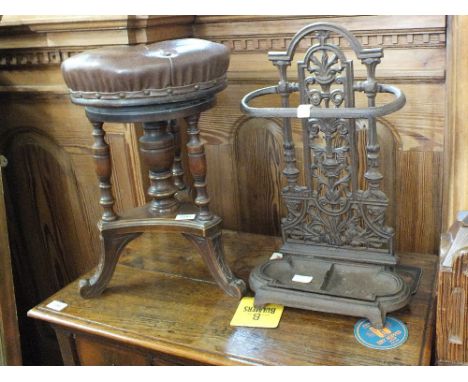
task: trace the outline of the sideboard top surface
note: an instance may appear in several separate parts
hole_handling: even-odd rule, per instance
[[[245,364],[282,365],[407,365],[429,364],[433,329],[433,289],[437,258],[433,256],[419,256],[415,254],[400,254],[402,264],[422,266],[423,275],[419,289],[409,306],[391,315],[405,322],[409,330],[408,342],[397,349],[380,351],[365,348],[354,339],[353,328],[358,318],[286,308],[278,328],[268,329],[230,327],[229,323],[239,302],[225,295],[211,279],[200,258],[188,241],[176,235],[145,235],[128,245],[108,289],[98,298],[86,300],[79,296],[78,283],[74,282],[30,311],[29,315],[72,331],[105,338],[149,351],[159,352],[208,364],[221,365]],[[279,238],[267,236],[224,231],[224,237],[227,259],[236,274],[245,279],[252,268],[270,256],[280,243]],[[59,313],[46,307],[54,299],[69,305]]]

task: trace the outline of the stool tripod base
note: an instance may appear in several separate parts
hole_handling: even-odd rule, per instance
[[[192,220],[174,220],[178,214],[197,214],[197,207],[188,202],[182,202],[176,212],[162,216],[158,216],[151,212],[149,204],[129,211],[117,220],[108,222],[101,221],[98,225],[101,235],[101,257],[95,272],[90,278],[80,280],[79,286],[81,297],[90,298],[98,296],[104,291],[111,279],[122,250],[131,241],[145,232],[168,232],[179,233],[191,241],[198,250],[215,281],[227,294],[234,297],[240,298],[246,293],[246,286],[243,280],[236,278],[225,261],[221,231],[222,219],[214,215],[210,221],[201,221],[196,218]]]

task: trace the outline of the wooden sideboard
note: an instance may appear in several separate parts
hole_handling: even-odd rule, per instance
[[[355,338],[353,327],[359,318],[286,308],[278,327],[274,329],[235,327],[229,325],[239,301],[224,294],[215,284],[197,252],[186,239],[176,234],[159,235],[145,233],[127,246],[108,289],[97,299],[84,300],[79,295],[77,281],[47,299],[29,312],[30,317],[52,324],[56,331],[65,363],[69,365],[325,365],[426,365],[430,363],[434,323],[434,282],[437,260],[435,256],[401,253],[402,264],[422,266],[423,274],[418,291],[407,308],[391,314],[404,322],[408,326],[409,336],[407,342],[396,349],[381,351],[369,349],[359,344]],[[265,260],[280,244],[280,238],[262,235],[223,231],[227,260],[239,276],[246,280],[251,269]],[[46,306],[53,301],[59,301],[68,305],[60,312]]]
[[[282,49],[294,33],[304,25],[321,20],[338,23],[355,33],[364,46],[384,47],[385,55],[377,73],[378,80],[396,85],[404,91],[408,101],[404,109],[388,118],[379,119],[379,134],[382,141],[383,170],[388,181],[383,187],[393,202],[389,218],[396,228],[397,251],[418,252],[430,256],[437,253],[441,228],[453,220],[455,211],[468,208],[466,201],[450,185],[461,181],[458,173],[464,169],[461,159],[466,156],[462,141],[454,136],[464,137],[463,83],[467,82],[463,73],[463,40],[458,33],[467,22],[465,17],[424,16],[132,16],[4,16],[0,21],[0,150],[10,161],[4,177],[11,250],[24,359],[27,364],[61,363],[54,334],[47,325],[26,318],[26,311],[96,266],[99,242],[96,223],[99,218],[98,189],[91,157],[91,128],[81,108],[70,103],[58,66],[64,59],[80,51],[99,46],[145,43],[174,38],[194,36],[224,43],[231,48],[230,85],[218,98],[218,106],[204,115],[200,121],[208,162],[208,184],[213,210],[223,218],[225,228],[261,234],[277,235],[283,208],[278,191],[283,181],[280,175],[282,142],[280,121],[273,119],[249,119],[240,112],[239,103],[242,96],[251,90],[277,82],[277,75],[266,57],[268,51]],[[113,179],[117,211],[143,204],[147,182],[146,169],[142,170],[136,143],[142,129],[113,124],[106,127],[115,170]],[[298,144],[297,155],[300,163],[302,148]],[[295,136],[299,134],[299,125],[293,127]],[[453,108],[447,114],[449,99]],[[361,137],[365,137],[366,131],[363,125]]]

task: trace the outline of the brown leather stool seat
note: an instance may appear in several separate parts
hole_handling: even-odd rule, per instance
[[[148,45],[106,47],[83,52],[63,61],[62,68],[63,77],[71,93],[71,98],[74,103],[89,106],[134,106],[167,103],[192,100],[216,93],[226,87],[226,73],[229,63],[229,49],[221,44],[199,39],[187,38],[160,42]]]

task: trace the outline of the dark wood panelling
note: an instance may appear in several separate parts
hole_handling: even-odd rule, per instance
[[[420,251],[424,253],[436,253],[438,249],[441,225],[441,189],[442,185],[441,162],[441,152],[427,152],[399,151],[397,159],[397,172],[400,176],[396,178],[397,192],[397,250],[403,250],[413,252]]]
[[[22,346],[26,362],[40,364],[45,361],[53,363],[60,363],[60,357],[48,343],[54,341],[53,332],[47,327],[36,325],[30,321],[25,320],[25,312],[33,306],[72,281],[81,273],[94,264],[93,252],[90,242],[76,240],[85,220],[82,214],[81,200],[78,195],[76,179],[70,159],[63,149],[50,139],[33,129],[24,128],[15,132],[4,141],[2,147],[11,164],[6,172],[6,186],[8,218],[13,227],[10,234],[12,248],[19,316],[22,330]],[[46,341],[29,341],[37,335]],[[88,263],[87,268],[81,265]]]
[[[283,152],[282,148],[283,142],[281,127],[273,121],[257,119],[248,119],[235,128],[233,144],[235,152],[234,158],[237,193],[237,205],[239,209],[240,221],[239,227],[241,231],[256,233],[268,233],[276,235],[280,235],[279,225],[282,214],[282,201],[280,195],[281,190],[284,185],[282,179],[281,172],[283,168]]]
[[[22,362],[20,341],[16,306],[10,247],[8,235],[5,200],[3,182],[3,172],[4,168],[8,163],[4,156],[0,155],[0,366],[11,365],[19,366]]]

